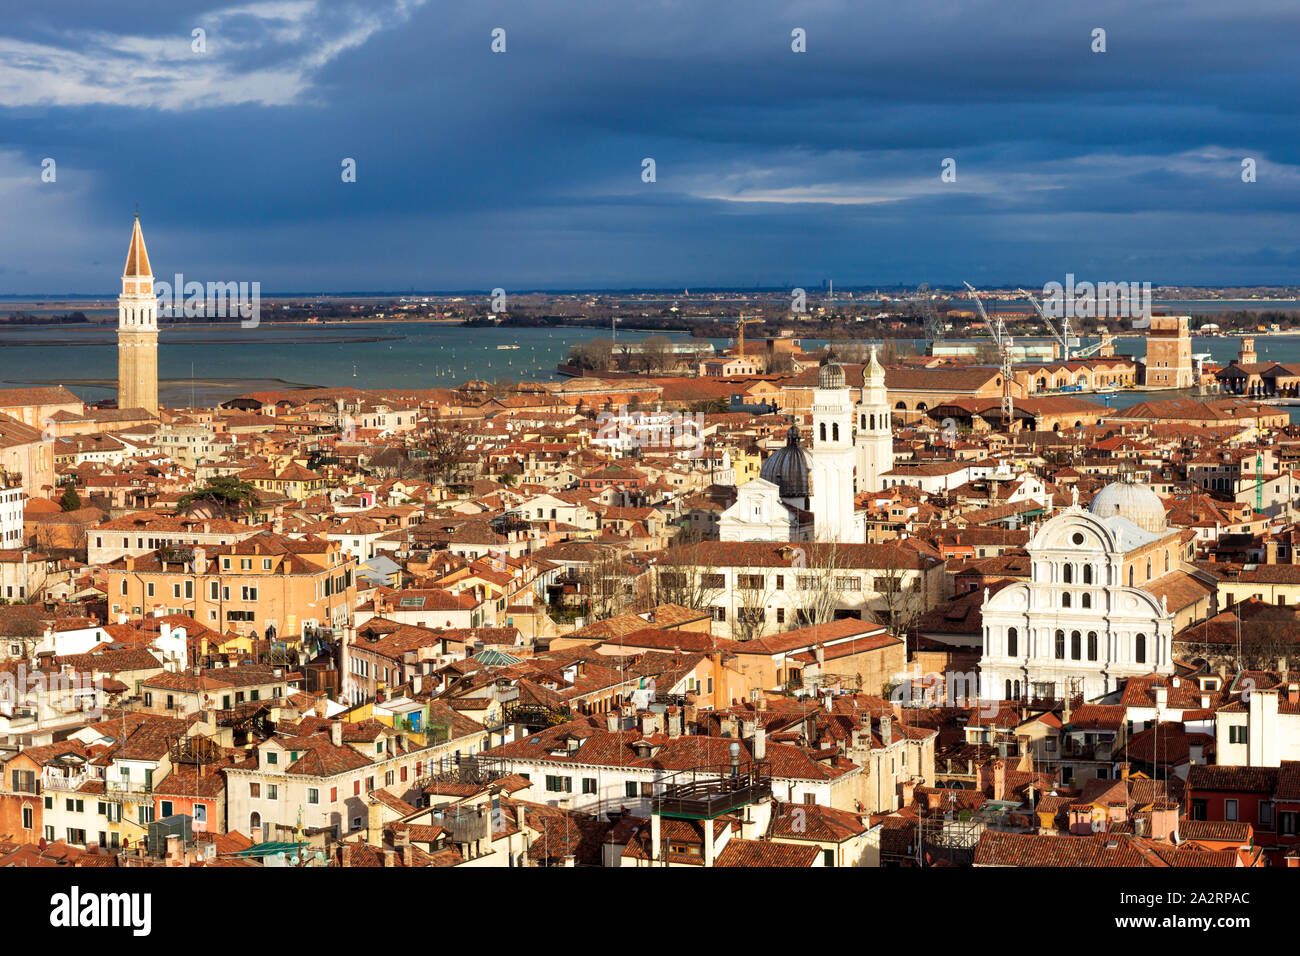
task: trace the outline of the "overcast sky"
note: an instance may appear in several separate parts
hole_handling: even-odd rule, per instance
[[[277,0],[232,6],[188,0],[72,0],[7,6],[0,34],[0,293],[116,293],[136,203],[158,276],[261,282],[264,291],[751,286],[1001,283],[1079,279],[1217,284],[1297,283],[1300,114],[1296,64],[1300,6],[1294,0],[912,1],[631,0]],[[806,53],[791,51],[793,29],[806,30]],[[356,183],[341,181],[343,159],[356,160]],[[491,32],[503,27],[507,51],[493,54]],[[955,159],[956,182],[941,181],[944,159]],[[1094,29],[1105,29],[1106,53],[1093,53]],[[656,182],[642,182],[644,158],[655,160]],[[195,28],[206,30],[206,52],[193,52]],[[1242,182],[1245,158],[1254,160],[1256,182]],[[41,181],[45,159],[54,159],[55,182]]]

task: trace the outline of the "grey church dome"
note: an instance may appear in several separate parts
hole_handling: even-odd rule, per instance
[[[1165,506],[1159,496],[1147,485],[1135,482],[1117,481],[1102,488],[1094,497],[1089,506],[1090,514],[1103,518],[1117,515],[1126,518],[1145,530],[1158,533],[1168,528]]]
[[[820,366],[817,386],[821,389],[844,389],[846,380],[843,368],[833,362]]]
[[[781,498],[800,498],[809,496],[809,470],[806,452],[799,445],[799,432],[797,426],[791,426],[787,434],[787,444],[769,456],[762,466],[760,473],[761,478],[779,486]]]
[[[833,349],[829,348],[821,363],[818,378],[818,388],[823,389],[842,389],[846,387],[845,374],[841,366],[836,363]]]

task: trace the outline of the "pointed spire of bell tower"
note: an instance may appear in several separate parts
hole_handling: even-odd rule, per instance
[[[118,409],[142,409],[152,416],[158,413],[157,347],[158,343],[157,301],[149,258],[136,212],[122,283],[122,292],[118,299]]]
[[[123,277],[152,277],[151,268],[139,221],[139,215],[137,210],[135,217],[131,239]]]

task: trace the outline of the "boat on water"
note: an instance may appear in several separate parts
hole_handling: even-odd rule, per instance
[[[521,349],[519,345],[498,345],[497,348],[499,350],[517,350]]]

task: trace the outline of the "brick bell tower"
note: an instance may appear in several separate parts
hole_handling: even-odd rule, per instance
[[[158,414],[158,388],[157,355],[158,339],[157,304],[150,264],[137,213],[134,223],[119,299],[118,356],[118,409],[140,408],[152,415]]]

